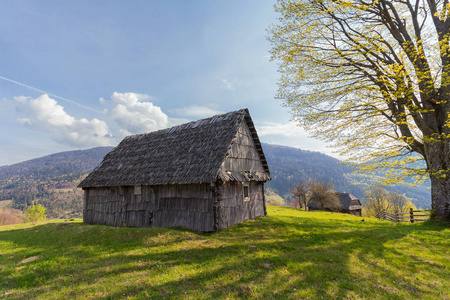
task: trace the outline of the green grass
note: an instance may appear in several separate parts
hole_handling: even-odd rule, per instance
[[[359,218],[348,215],[323,212],[305,212],[290,208],[268,207],[268,216],[234,226],[218,233],[205,234],[176,229],[154,228],[120,228],[86,225],[80,222],[47,222],[35,227],[25,224],[0,227],[0,299],[228,299],[240,298],[253,299],[450,299],[450,227],[442,223],[397,224],[366,218],[364,223]]]
[[[286,204],[284,199],[273,191],[273,190],[268,188],[266,189],[265,190],[265,195],[266,203],[273,206],[285,206]]]

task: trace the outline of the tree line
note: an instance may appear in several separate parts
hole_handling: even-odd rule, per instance
[[[289,190],[293,197],[291,201],[291,206],[308,210],[308,206],[314,202],[315,206],[321,210],[337,210],[343,206],[339,201],[338,193],[334,189],[334,184],[327,182],[323,182],[316,180],[310,180],[305,183],[295,183],[293,187]],[[388,191],[378,184],[370,185],[365,189],[365,201],[362,201],[363,206],[362,215],[376,217],[377,213],[385,210],[389,212],[396,213],[408,211],[411,208],[416,209],[413,203],[403,195],[394,191]]]
[[[318,180],[309,180],[305,183],[295,183],[293,188],[288,191],[294,196],[293,200],[294,206],[307,210],[310,203],[314,202],[319,209],[324,210],[325,208],[337,210],[342,206],[339,200],[338,195],[334,189],[334,185],[329,182],[322,182]]]
[[[365,196],[367,200],[363,203],[364,205],[365,215],[375,217],[378,212],[382,212],[384,210],[397,214],[398,213],[407,211],[411,208],[416,209],[416,208],[409,199],[398,193],[393,191],[389,192],[380,185],[371,185],[366,188],[365,192]]]

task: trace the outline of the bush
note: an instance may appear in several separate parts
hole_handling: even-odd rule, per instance
[[[40,205],[40,204],[36,204],[38,205],[29,206],[26,211],[25,213],[25,217],[27,221],[32,223],[35,226],[37,223],[38,222],[46,219],[46,208]]]
[[[9,225],[21,223],[23,222],[22,217],[22,213],[20,210],[10,209],[3,209],[5,210],[0,210],[0,226],[5,225]]]

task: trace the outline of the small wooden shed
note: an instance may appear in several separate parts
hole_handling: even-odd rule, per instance
[[[351,194],[347,193],[343,193],[337,192],[338,198],[341,205],[341,207],[337,208],[331,208],[325,207],[324,210],[328,211],[332,211],[351,214],[357,216],[361,216],[362,206],[360,200]],[[312,211],[313,210],[320,210],[319,206],[314,202],[314,198],[308,205],[308,209]]]
[[[83,222],[90,224],[102,224],[114,226],[147,227],[178,227],[207,232],[219,230],[255,217],[267,215],[264,193],[264,183],[270,179],[269,169],[256,131],[248,110],[240,110],[150,133],[128,136],[104,158],[100,165],[78,185],[84,190],[84,199]]]

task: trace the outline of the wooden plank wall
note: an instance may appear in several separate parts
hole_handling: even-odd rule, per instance
[[[84,222],[90,224],[101,224],[113,226],[144,227],[180,227],[198,231],[211,231],[228,227],[233,225],[265,214],[264,207],[264,182],[249,182],[249,196],[248,201],[244,201],[244,190],[242,182],[229,182],[215,187],[216,191],[208,184],[182,185],[152,186],[141,186],[141,194],[135,194],[134,187],[114,187],[85,189],[85,195]],[[214,228],[215,212],[217,217],[218,226]]]
[[[123,209],[124,197],[126,188],[120,187],[110,187],[106,188],[91,188],[85,191],[85,202],[83,218],[84,222],[90,224],[102,224],[114,226],[121,226]]]
[[[180,227],[198,231],[213,231],[214,220],[213,215],[213,209],[214,199],[212,189],[209,184],[195,184],[191,185],[159,186],[159,196],[156,201],[154,216],[154,226],[163,227]]]
[[[83,218],[85,223],[92,224],[101,224],[115,226],[142,227],[181,227],[198,231],[213,231],[214,221],[214,215],[213,211],[214,199],[212,190],[209,184],[197,184],[193,185],[142,186],[141,187],[141,194],[135,194],[134,187],[124,187],[90,188],[85,190],[85,205]]]
[[[240,182],[229,182],[222,185],[220,193],[221,195],[221,217],[220,228],[226,228],[235,224],[240,223],[246,220],[255,218],[259,216],[264,216],[264,194],[263,190],[264,186],[264,182],[249,182],[249,201],[244,201],[243,184]]]
[[[150,186],[141,186],[141,194],[135,194],[134,187],[127,187],[128,192],[126,195],[125,200],[127,201],[126,206],[126,219],[122,220],[123,224],[120,226],[137,227],[151,227],[153,222],[153,212],[156,199],[157,195],[157,188]]]

